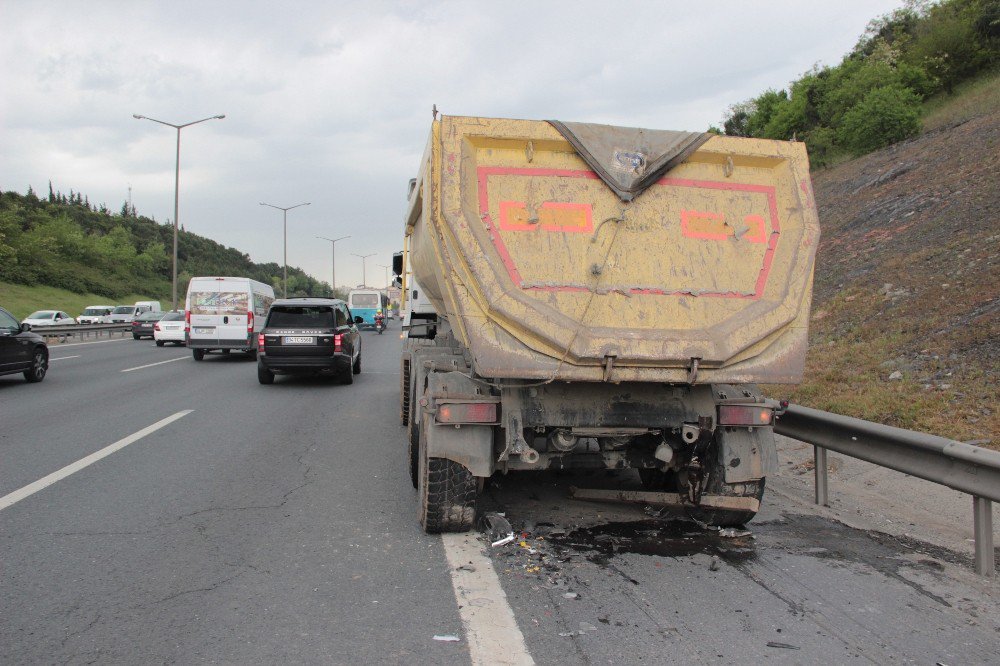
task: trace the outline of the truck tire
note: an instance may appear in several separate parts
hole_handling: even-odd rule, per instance
[[[418,518],[421,526],[426,533],[464,532],[473,528],[476,510],[477,480],[467,468],[460,464],[444,458],[430,458],[427,454],[427,448],[422,436],[419,440],[418,503]]]
[[[411,359],[404,353],[401,358],[400,381],[400,404],[401,424],[406,427],[409,421],[410,405],[410,367]]]
[[[205,349],[193,349],[192,354],[195,361],[202,361],[204,357],[205,353]]]

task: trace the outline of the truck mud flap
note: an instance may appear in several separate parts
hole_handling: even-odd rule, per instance
[[[758,480],[777,473],[777,455],[772,428],[767,427],[753,428],[736,428],[722,427],[715,433],[719,444],[719,462],[724,469],[725,482],[729,484],[744,483]]]

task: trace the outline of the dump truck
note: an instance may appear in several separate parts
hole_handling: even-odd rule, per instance
[[[436,116],[416,179],[410,181],[403,246],[395,272],[404,278],[404,297],[415,281],[431,306],[407,323],[401,362],[400,413],[407,430],[409,471],[417,492],[419,522],[427,532],[466,531],[474,525],[477,495],[491,475],[513,471],[575,468],[636,470],[643,486],[700,521],[722,526],[742,525],[758,512],[767,476],[775,472],[774,407],[757,385],[797,383],[803,373],[818,226],[805,147],[802,143],[568,122]]]

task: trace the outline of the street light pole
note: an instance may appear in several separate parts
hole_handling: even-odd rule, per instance
[[[179,165],[181,129],[193,125],[214,119],[224,119],[225,115],[221,114],[179,125],[166,122],[138,114],[132,114],[135,119],[144,119],[164,125],[175,128],[177,133],[176,143],[174,221],[173,236],[172,296],[172,309],[177,311],[177,272],[178,250],[178,220],[179,198]]]
[[[387,265],[382,265],[380,264],[379,266],[384,268],[385,270],[385,279],[387,292],[390,286],[388,277],[389,273],[389,271],[391,267]]]
[[[288,211],[298,207],[310,205],[310,202],[301,203],[290,207],[281,207],[266,203],[261,202],[260,206],[266,206],[283,211],[284,238],[284,257],[283,280],[283,296],[287,299],[287,213]]]
[[[351,236],[346,236],[335,239],[330,239],[326,237],[317,236],[317,238],[327,240],[331,242],[331,269],[332,273],[331,288],[334,293],[336,288],[335,273],[335,242],[349,238]]]
[[[366,270],[365,261],[368,257],[375,256],[373,253],[367,255],[363,255],[352,253],[356,257],[362,258],[363,270],[363,286],[367,287],[366,274]]]

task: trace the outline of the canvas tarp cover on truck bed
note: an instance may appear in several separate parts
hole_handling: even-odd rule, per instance
[[[623,201],[630,201],[655,182],[667,171],[682,162],[712,135],[706,133],[657,130],[609,126],[600,124],[551,121],[549,121],[573,146],[582,158]]]

